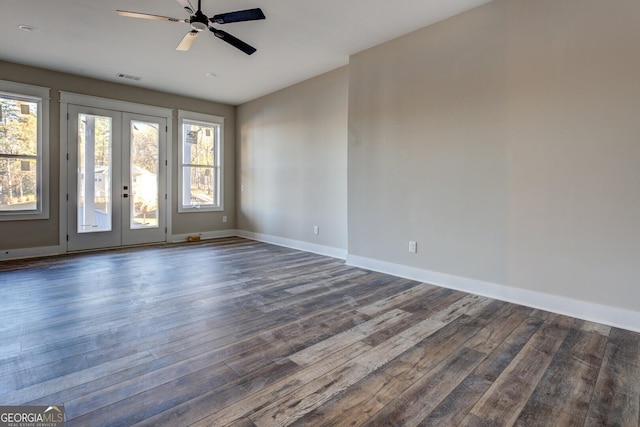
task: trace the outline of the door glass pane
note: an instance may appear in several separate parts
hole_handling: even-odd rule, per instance
[[[77,197],[78,203],[78,233],[85,233],[111,231],[112,227],[112,200],[111,196],[112,178],[111,172],[112,160],[112,118],[107,117],[80,113],[78,117],[78,181],[77,185],[78,193]]]
[[[130,229],[151,228],[158,228],[158,221],[159,147],[159,124],[132,120],[130,132],[131,137],[130,152],[130,174],[131,178],[130,189]]]

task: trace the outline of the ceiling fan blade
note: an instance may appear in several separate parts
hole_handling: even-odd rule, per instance
[[[251,9],[232,12],[220,14],[218,14],[209,19],[210,21],[218,24],[224,24],[228,23],[249,21],[265,19],[265,15],[260,8],[254,8],[256,9]]]
[[[135,12],[119,10],[116,10],[116,13],[121,16],[135,18],[164,21],[175,22],[179,22],[188,23],[188,20],[156,15],[144,13]]]
[[[188,51],[193,43],[200,33],[197,31],[193,30],[189,32],[188,32],[181,41],[176,48],[177,51]]]
[[[255,48],[224,31],[216,29],[212,27],[209,27],[210,31],[212,31],[215,36],[230,44],[240,50],[249,55],[253,54],[256,50]]]
[[[190,0],[176,0],[185,11],[186,11],[191,15],[195,13],[195,10],[189,1]]]

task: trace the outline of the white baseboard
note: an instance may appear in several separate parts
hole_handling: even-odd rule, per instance
[[[174,234],[169,237],[169,242],[174,243],[182,242],[186,242],[190,236],[199,236],[201,240],[208,240],[212,239],[237,236],[238,234],[237,230],[233,229],[225,230],[202,232],[198,232],[183,234]]]
[[[59,255],[67,253],[65,246],[49,246],[45,247],[38,247],[19,249],[0,249],[0,261],[5,261],[18,259],[33,258]],[[214,231],[194,233],[173,235],[168,237],[168,242],[172,243],[183,242],[187,241],[188,237],[194,235],[199,235],[203,241],[204,240],[227,237],[233,237],[238,235],[237,230],[233,229],[228,230]]]
[[[343,249],[306,242],[253,232],[242,230],[236,230],[236,235],[240,237],[272,244],[308,252],[345,260],[347,254],[347,250]]]
[[[19,259],[43,257],[64,254],[65,252],[65,248],[61,246],[47,246],[45,247],[37,247],[18,249],[4,249],[0,250],[0,261],[3,261]]]
[[[640,332],[640,312],[549,294],[456,276],[431,271],[352,255],[347,255],[346,264],[431,284],[442,287],[466,292],[547,311],[637,332]]]

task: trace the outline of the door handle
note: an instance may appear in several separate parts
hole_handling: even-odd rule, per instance
[[[130,196],[126,193],[124,193],[123,196],[124,198],[128,198]]]

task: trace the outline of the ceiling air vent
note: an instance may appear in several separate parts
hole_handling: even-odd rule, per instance
[[[122,73],[118,73],[116,77],[120,78],[137,81],[141,80],[141,77]]]

